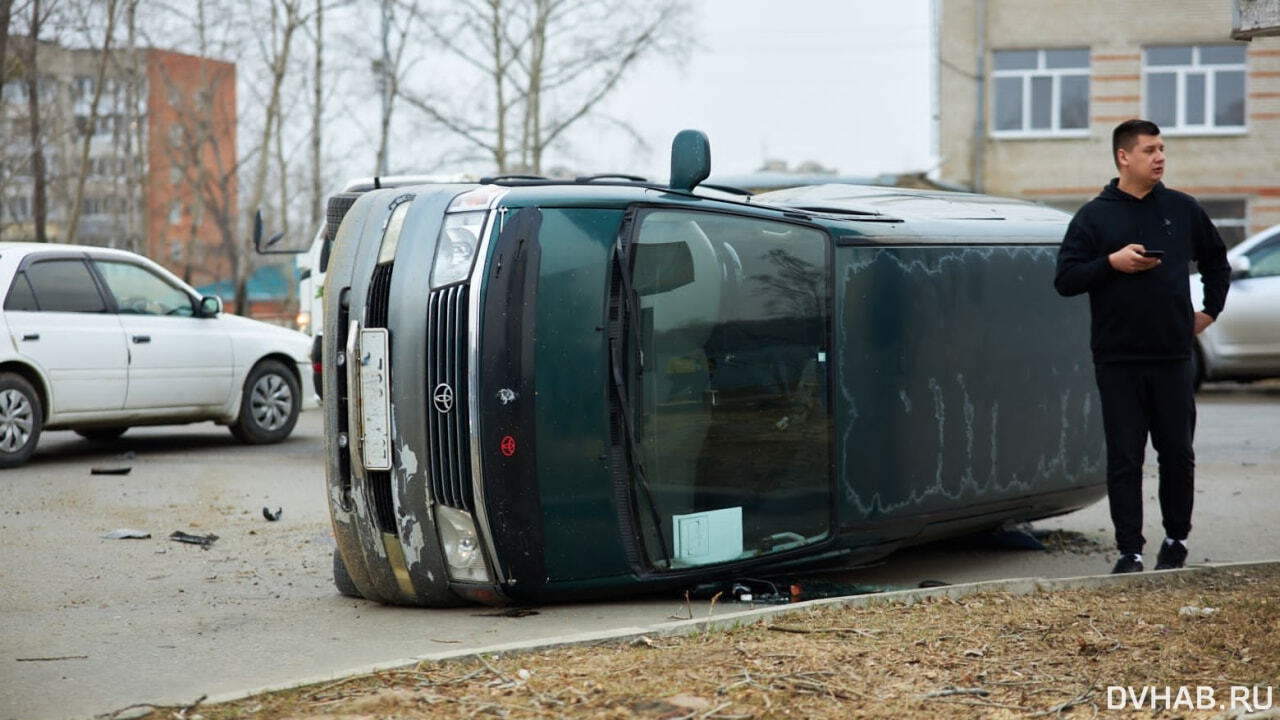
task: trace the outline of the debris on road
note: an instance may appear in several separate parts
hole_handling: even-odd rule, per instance
[[[277,511],[271,512],[269,508],[264,506],[262,510],[262,514],[266,520],[274,522],[279,520],[282,515],[282,508],[277,508]]]
[[[219,538],[216,534],[198,535],[191,534],[181,531],[173,531],[169,537],[172,541],[198,545],[207,550]]]
[[[16,658],[16,662],[48,662],[55,661],[78,660],[88,659],[88,655],[71,655],[67,656],[39,657],[22,657]]]
[[[127,528],[120,528],[100,536],[105,539],[151,539],[151,534],[145,531]]]
[[[128,475],[131,471],[131,466],[119,466],[115,467],[95,466],[90,469],[90,475]]]

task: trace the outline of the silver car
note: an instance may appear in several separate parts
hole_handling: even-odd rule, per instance
[[[1232,269],[1230,290],[1225,309],[1219,318],[1197,338],[1195,358],[1197,365],[1196,381],[1237,380],[1253,380],[1280,376],[1280,225],[1276,225],[1250,237],[1229,251],[1228,256]],[[1199,307],[1203,291],[1199,275],[1191,275],[1191,290],[1194,307]]]

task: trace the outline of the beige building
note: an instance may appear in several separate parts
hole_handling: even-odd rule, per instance
[[[1233,0],[1071,0],[939,0],[939,146],[942,180],[995,194],[1027,198],[1071,210],[1091,199],[1115,173],[1110,146],[1112,129],[1123,120],[1141,116],[1160,125],[1168,153],[1165,185],[1196,195],[1214,219],[1228,244],[1280,221],[1280,37],[1259,37],[1250,42],[1232,41]]]

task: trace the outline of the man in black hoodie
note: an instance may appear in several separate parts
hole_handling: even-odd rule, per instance
[[[1158,454],[1160,504],[1166,537],[1158,554],[1156,570],[1183,567],[1187,554],[1186,542],[1191,526],[1194,478],[1193,438],[1195,417],[1192,338],[1212,323],[1223,309],[1228,290],[1230,271],[1222,239],[1196,199],[1161,184],[1166,159],[1159,128],[1147,120],[1128,120],[1113,131],[1112,154],[1120,175],[1074,215],[1059,251],[1054,287],[1065,297],[1088,292],[1092,317],[1091,344],[1101,401],[1107,449],[1108,498],[1120,557],[1112,572],[1142,572],[1143,526],[1142,468],[1148,433]],[[1190,304],[1188,264],[1197,261],[1204,287],[1204,307],[1198,310]]]

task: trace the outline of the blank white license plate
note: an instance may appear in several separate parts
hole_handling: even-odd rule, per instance
[[[371,470],[389,470],[391,466],[391,449],[389,435],[390,409],[389,402],[388,331],[383,328],[361,329],[360,339],[359,376],[361,408],[362,457],[364,467]]]

